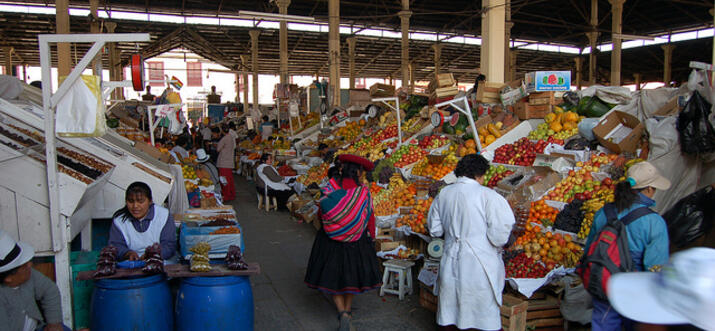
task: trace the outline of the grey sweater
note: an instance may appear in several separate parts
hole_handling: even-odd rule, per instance
[[[55,283],[39,272],[33,269],[29,280],[17,288],[11,288],[4,286],[0,286],[0,325],[2,329],[11,331],[22,330],[25,322],[25,315],[37,320],[39,326],[51,323],[61,323],[62,319],[61,302],[59,290]]]

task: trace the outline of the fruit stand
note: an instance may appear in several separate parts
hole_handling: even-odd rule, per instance
[[[492,164],[485,176],[482,184],[495,190],[507,199],[517,220],[514,243],[503,252],[510,298],[502,309],[506,330],[523,330],[525,326],[557,326],[562,324],[558,299],[550,297],[545,302],[542,290],[575,270],[596,212],[614,199],[614,189],[629,166],[641,161],[635,147],[615,152],[582,138],[579,127],[588,116],[594,117],[589,124],[606,113],[595,113],[578,105],[570,105],[556,92],[539,92],[517,101],[517,105],[468,104],[466,99],[448,100],[407,116],[389,108],[363,120],[351,119],[306,138],[300,143],[314,147],[321,143],[336,150],[336,154],[356,154],[375,162],[375,169],[367,175],[378,227],[376,235],[378,255],[385,258],[422,259],[430,238],[426,224],[431,203],[441,188],[457,179],[453,173],[457,163],[463,156],[481,151]],[[321,227],[313,212],[319,196],[317,189],[326,183],[329,163],[313,164],[297,181],[309,190],[294,200],[291,209],[294,216]],[[524,302],[529,302],[522,327],[509,327],[515,319],[503,313],[518,314]],[[433,307],[436,300],[427,289],[420,301]],[[471,117],[454,108],[455,103],[474,110]],[[399,142],[400,127],[403,131],[403,144]],[[434,271],[434,261],[429,261],[429,266]]]

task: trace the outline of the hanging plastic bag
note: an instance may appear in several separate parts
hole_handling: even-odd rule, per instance
[[[87,75],[82,75],[70,88],[67,93],[59,102],[57,106],[56,119],[56,131],[59,136],[64,137],[96,137],[104,135],[106,131],[105,108],[101,91],[99,76]],[[60,77],[60,85],[62,82],[67,77]]]
[[[715,152],[715,130],[710,122],[708,118],[711,111],[711,104],[706,101],[697,90],[695,91],[678,117],[677,128],[680,138],[681,149],[686,153],[691,154],[697,154]]]
[[[715,205],[712,204],[715,199],[715,191],[712,187],[708,186],[687,196],[679,201],[676,205],[663,215],[668,227],[669,240],[675,247],[680,248],[686,246],[701,236],[709,232],[715,215]]]

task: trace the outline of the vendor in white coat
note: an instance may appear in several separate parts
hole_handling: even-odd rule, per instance
[[[439,298],[437,322],[444,329],[463,329],[498,330],[502,328],[499,308],[502,302],[502,292],[505,281],[505,270],[501,256],[501,248],[507,243],[515,221],[512,210],[506,200],[495,191],[479,184],[489,167],[489,163],[482,155],[470,154],[460,160],[455,170],[457,182],[442,189],[431,206],[428,216],[428,226],[430,234],[434,237],[444,236],[445,244],[437,282]]]
[[[153,203],[151,189],[145,182],[133,182],[127,189],[125,194],[126,206],[114,213],[109,235],[109,245],[117,247],[119,260],[140,260],[144,254],[145,249],[155,243],[159,243],[161,247],[161,257],[168,262],[174,262],[176,250],[176,227],[173,219],[168,210]]]

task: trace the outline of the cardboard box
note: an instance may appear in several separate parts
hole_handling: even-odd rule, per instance
[[[370,86],[369,92],[370,90],[370,96],[374,98],[385,97],[393,97],[395,94],[395,87],[391,85],[377,83]]]
[[[635,152],[639,145],[644,129],[644,125],[635,117],[626,113],[618,111],[613,111],[601,120],[596,127],[593,128],[593,132],[600,144],[615,153],[630,152]]]
[[[171,159],[170,155],[165,154],[161,152],[155,147],[151,145],[141,141],[137,141],[134,145],[135,148],[144,152],[150,156],[155,158],[163,162],[168,163]]]
[[[525,74],[525,80],[527,91],[531,92],[534,91],[538,92],[545,91],[569,91],[571,84],[571,71],[537,71],[533,72],[529,72]]]

